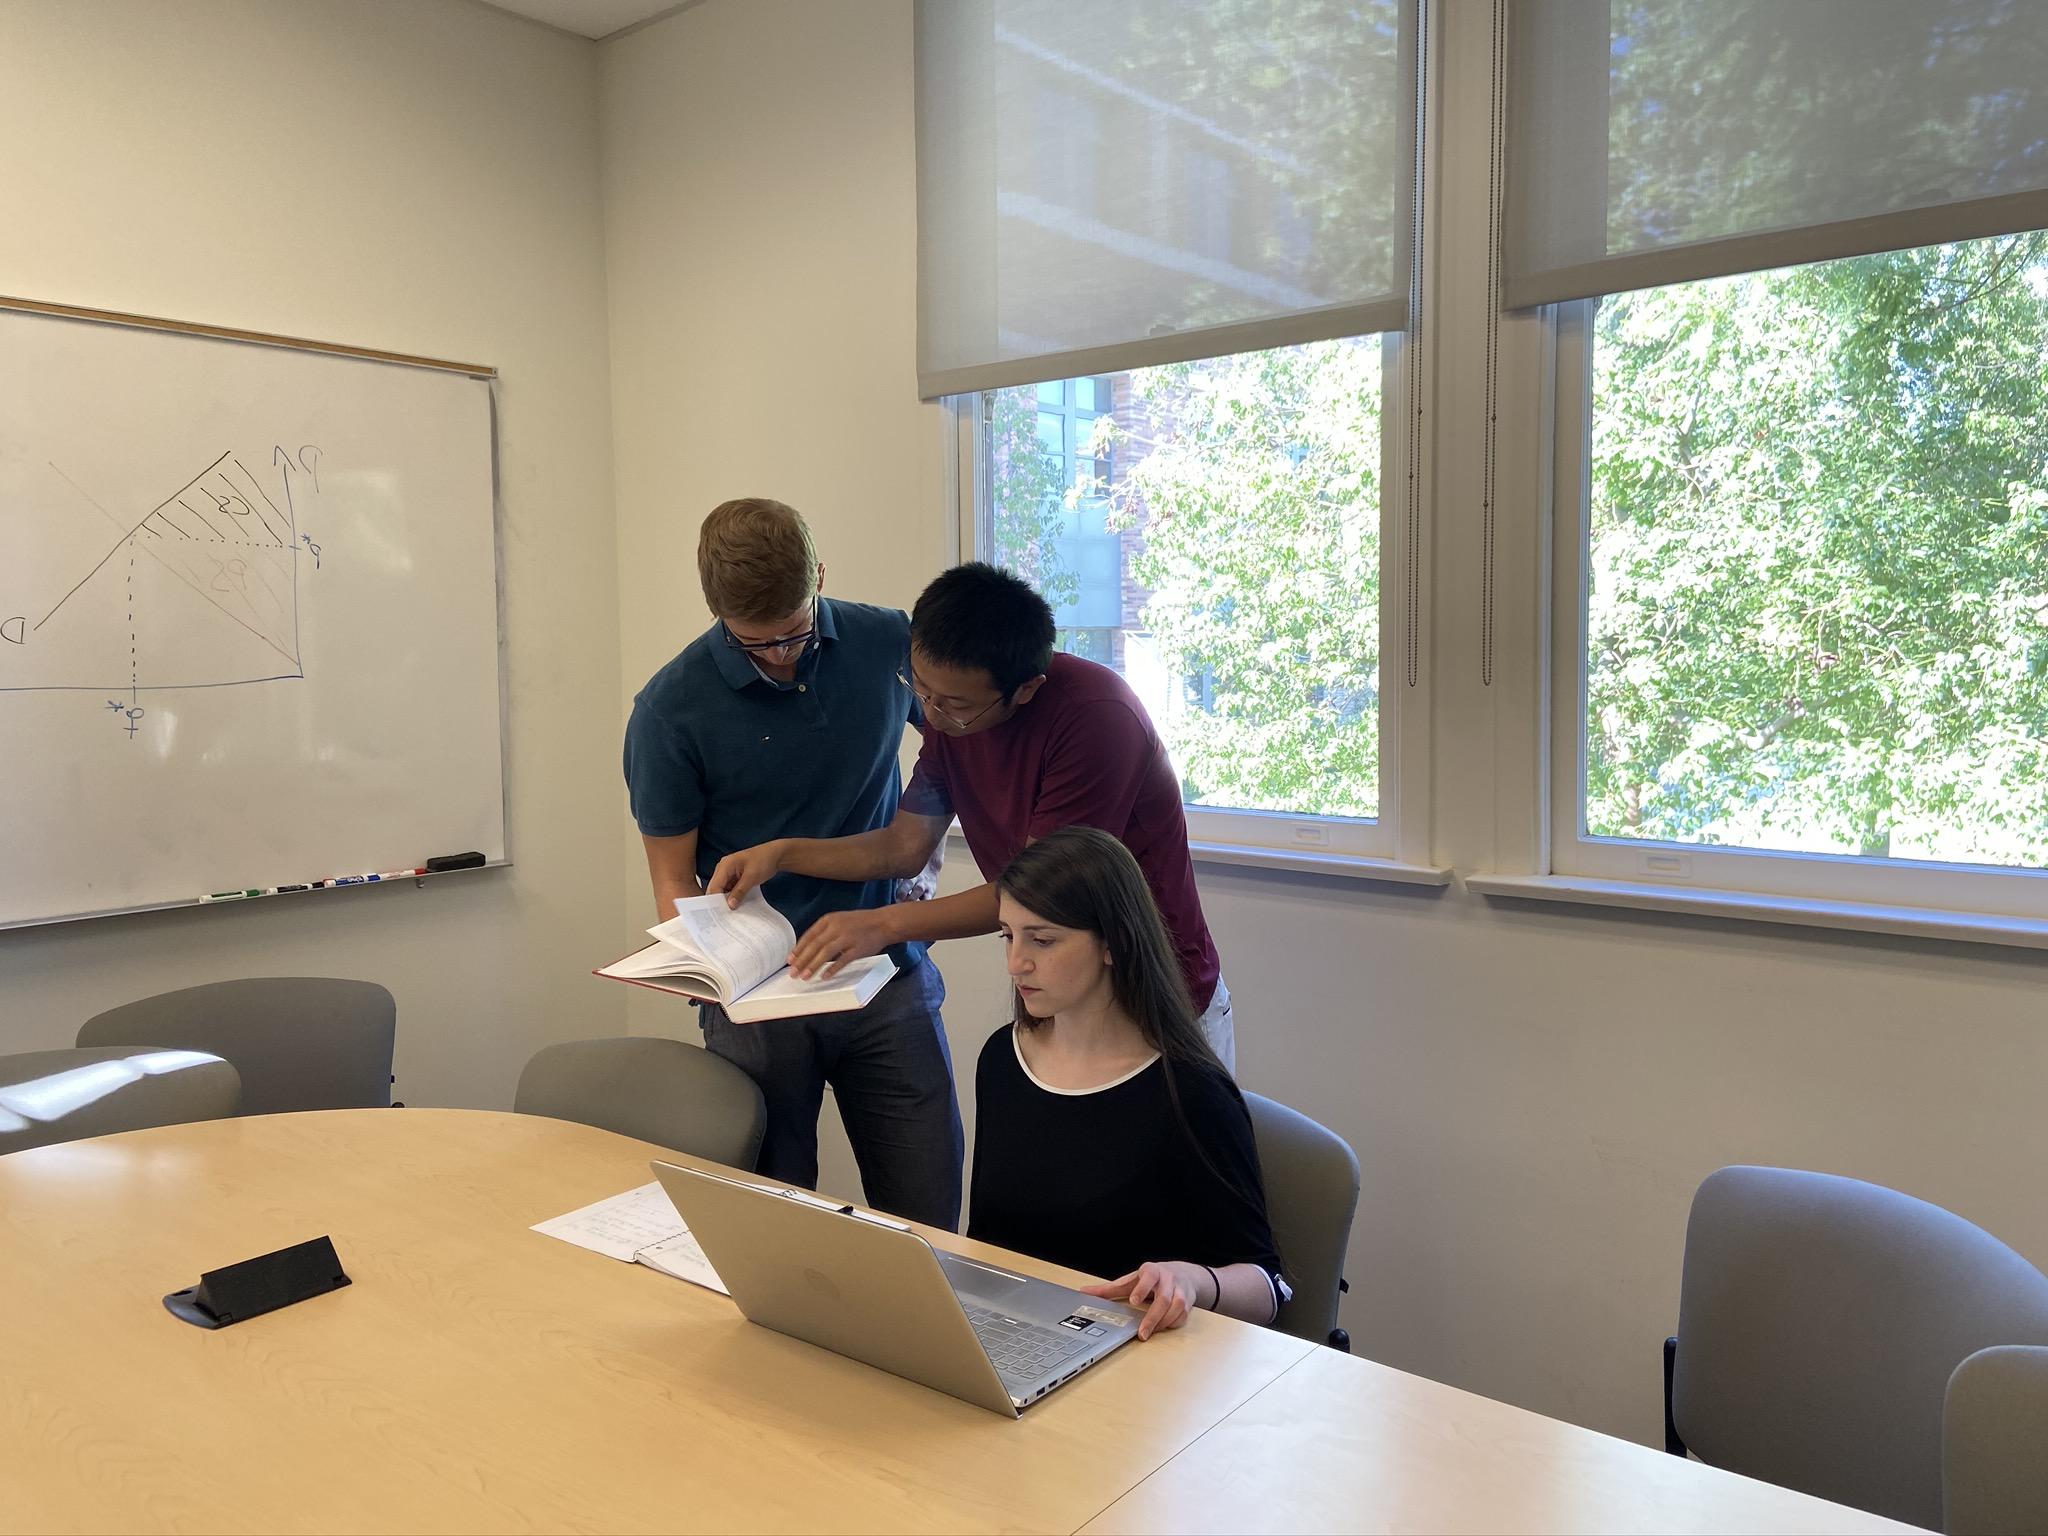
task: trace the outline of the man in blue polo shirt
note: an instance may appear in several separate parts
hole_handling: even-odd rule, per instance
[[[908,648],[908,618],[900,612],[822,597],[823,568],[801,515],[777,501],[749,497],[717,506],[702,523],[698,572],[715,623],[654,676],[636,697],[625,740],[624,770],[661,917],[672,917],[675,898],[701,895],[703,881],[724,855],[774,838],[838,838],[890,825],[899,797],[898,754],[906,724],[922,725],[921,708],[896,675]],[[961,1198],[963,1135],[942,1019],[943,984],[920,942],[891,948],[900,971],[864,1009],[737,1025],[715,1004],[700,1005],[706,1047],[743,1068],[762,1088],[769,1116],[758,1171],[807,1189],[817,1181],[817,1123],[824,1086],[830,1082],[871,1206],[945,1229],[957,1226]],[[800,934],[827,913],[887,905],[895,894],[891,881],[843,882],[790,874],[767,881],[762,893]]]

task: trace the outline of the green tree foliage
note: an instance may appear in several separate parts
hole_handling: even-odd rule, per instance
[[[1078,577],[1062,558],[1057,541],[1063,526],[1069,487],[1063,484],[1064,467],[1047,456],[1038,436],[1038,409],[1034,390],[1029,386],[988,392],[985,426],[991,476],[993,561],[1030,581],[1056,610],[1078,596]]]
[[[1413,98],[1380,84],[1404,78],[1399,60],[1412,56],[1412,0],[1152,0],[1144,4],[1113,7],[1090,19],[1109,70],[1141,91],[1163,74],[1214,132],[1188,141],[1208,153],[1231,157],[1233,194],[1240,204],[1276,210],[1276,217],[1246,219],[1232,233],[1258,270],[1298,282],[1330,304],[1405,286],[1403,235],[1409,193],[1404,156],[1387,154],[1386,146],[1403,142]],[[1168,289],[1192,302],[1187,312],[1160,316],[1178,329],[1242,320],[1267,310],[1230,282],[1185,285],[1177,278]]]
[[[1608,6],[1552,7],[1552,17],[1588,28],[1575,39],[1590,58],[1606,34],[1605,88],[1609,142],[1582,146],[1605,159],[1606,248],[1617,251],[1806,223],[1840,196],[1832,185],[1846,153],[1861,158],[1860,186],[1895,188],[1902,208],[1927,192],[1953,200],[1995,194],[2024,183],[2013,168],[2041,162],[2044,99],[2048,99],[2048,36],[2038,0],[1944,0],[1938,4],[1875,6],[1864,0],[1613,0]]]
[[[1110,522],[1130,531],[1130,573],[1150,594],[1125,653],[1148,646],[1178,696],[1165,700],[1157,722],[1182,773],[1188,800],[1217,806],[1365,817],[1376,812],[1378,771],[1380,342],[1367,338],[1136,371],[1118,424],[1105,416],[1096,425],[1122,468],[1112,483],[1067,485],[1039,449],[1032,389],[997,391],[988,396],[995,558],[1033,580],[1057,607],[1078,590],[1056,547],[1066,514],[1082,497],[1108,499]]]
[[[1168,671],[1187,680],[1188,706],[1161,723],[1191,800],[1210,805],[1358,816],[1375,814],[1378,784],[1380,347],[1376,339],[1320,344],[1134,372],[1131,387],[1151,441],[1131,445],[1129,470],[1111,492],[1121,518],[1144,534],[1132,573],[1151,592],[1142,620]]]
[[[1596,835],[2026,865],[2048,864],[2048,234],[1901,252],[1618,296],[1602,303],[1596,329],[1587,633],[1587,830]]]

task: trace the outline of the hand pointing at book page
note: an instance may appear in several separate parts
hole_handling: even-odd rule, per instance
[[[790,972],[799,978],[830,977],[851,961],[880,954],[895,940],[888,930],[887,908],[867,910],[853,910],[830,913],[819,918],[797,942],[788,960]]]
[[[824,915],[796,941],[788,957],[789,972],[799,980],[830,979],[852,961],[881,954],[894,940],[881,913],[887,909],[843,911]],[[737,910],[750,894],[779,872],[784,844],[777,840],[723,856],[706,883],[706,896],[723,896],[728,906]]]
[[[767,842],[729,854],[718,862],[706,883],[706,895],[724,894],[729,907],[738,908],[748,892],[760,886],[780,872],[781,842]]]
[[[598,974],[719,1004],[733,1024],[863,1008],[896,972],[889,957],[865,958],[849,965],[852,955],[833,963],[826,978],[798,978],[784,964],[797,942],[793,928],[754,888],[736,908],[728,908],[724,894],[678,899],[676,918],[647,930],[655,943],[597,970]]]

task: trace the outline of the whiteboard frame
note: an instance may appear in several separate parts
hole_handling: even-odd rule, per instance
[[[248,344],[314,352],[376,362],[457,373],[494,382],[499,375],[494,367],[238,328],[0,295],[0,309],[117,326],[170,332]]]
[[[363,361],[453,373],[476,379],[486,387],[490,442],[493,572],[495,593],[499,758],[503,857],[469,869],[438,871],[406,878],[417,889],[429,878],[509,867],[514,861],[511,827],[512,788],[509,743],[510,706],[501,466],[498,431],[498,371],[495,367],[238,328],[1,295],[0,310],[28,313],[87,323],[177,333],[247,345],[299,350]],[[267,901],[274,896],[299,896],[407,883],[403,881],[380,881],[212,902],[195,898],[0,921],[0,933],[136,914]]]

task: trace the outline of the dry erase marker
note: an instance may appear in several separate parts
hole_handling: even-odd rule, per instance
[[[335,877],[323,883],[332,886],[343,886],[370,882],[377,877],[369,875]]]
[[[205,903],[251,898],[266,894],[262,889],[249,889],[207,894],[200,900]]]
[[[422,876],[428,872],[424,867],[381,873],[373,878],[382,881],[400,880]]]
[[[282,894],[306,891],[314,888],[313,884],[289,884],[272,888],[265,894]]]

